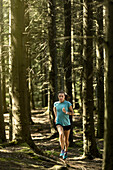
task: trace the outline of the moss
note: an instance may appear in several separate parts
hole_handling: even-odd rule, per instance
[[[58,156],[59,154],[60,153],[53,150],[48,150],[45,152],[49,155],[51,155]]]
[[[18,152],[27,153],[25,154],[33,155],[34,153],[35,152],[28,147],[25,147],[20,150],[18,150]]]
[[[76,135],[77,131],[76,133],[76,130],[73,130],[74,135]]]
[[[0,146],[4,148],[5,147],[13,146],[17,145],[18,142],[16,141],[12,141],[8,143],[9,142],[7,142],[0,144]]]
[[[0,158],[0,161],[7,161],[7,158]]]
[[[20,143],[19,146],[23,146],[28,147],[30,146],[26,143]]]
[[[38,162],[41,161],[39,162],[43,161],[37,156],[35,155],[31,158],[38,161]]]
[[[11,158],[5,157],[7,158],[0,158],[0,161],[6,162],[11,161],[18,163],[20,162],[20,159]],[[22,163],[21,162],[21,164],[22,164]]]
[[[69,150],[70,150],[74,148],[69,146],[68,149]]]
[[[83,146],[83,141],[82,140],[78,142],[75,142],[75,145],[79,145],[77,146],[81,147]]]

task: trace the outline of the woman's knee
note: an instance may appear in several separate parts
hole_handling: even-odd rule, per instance
[[[59,133],[59,137],[62,138],[64,135],[63,131],[60,131]]]

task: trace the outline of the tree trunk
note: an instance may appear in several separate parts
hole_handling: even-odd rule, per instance
[[[9,79],[9,99],[10,97],[9,104],[9,140],[12,141],[12,84],[11,86],[12,80],[11,82],[12,78],[11,76],[13,75],[11,75],[12,71],[12,65],[11,67],[12,63],[11,48],[11,0],[9,0],[9,76],[10,74]]]
[[[58,84],[57,81],[57,58],[56,41],[55,42],[56,34],[56,9],[55,9],[56,7],[55,0],[50,0],[48,4],[49,6],[48,10],[49,20],[50,20],[48,28],[49,32],[49,49],[51,61],[52,68],[51,69],[49,78],[50,80],[50,87],[49,85],[50,89],[50,111],[49,111],[51,123],[51,127],[53,130],[54,132],[54,117],[53,108],[53,104],[57,99],[58,88],[57,85]]]
[[[98,45],[97,58],[98,62],[97,71],[97,95],[98,107],[97,105],[98,109],[98,120],[97,135],[98,137],[103,138],[104,132],[104,64],[103,47],[103,38],[102,40],[103,32],[103,6],[99,7],[98,6],[97,13],[97,22],[98,26],[97,30],[98,36],[97,34],[98,38],[98,43],[97,41]]]
[[[26,61],[26,69],[27,73],[26,71],[27,77],[27,94],[28,98],[27,96],[28,100],[28,105],[29,109],[28,107],[29,112],[28,110],[29,116],[29,120],[30,124],[34,124],[34,122],[32,120],[31,115],[32,117],[31,112],[31,108],[29,103],[30,101],[30,96],[29,81],[29,77],[30,73],[29,75],[30,67],[30,63],[31,65],[30,61],[31,59],[29,53],[29,45],[30,47],[29,41],[30,43],[29,36],[30,36],[29,33],[29,22],[30,24],[29,17],[29,13],[28,0],[24,0],[24,4],[25,16],[24,15],[25,19],[25,28],[26,32],[25,43],[26,51],[25,49]]]
[[[75,108],[75,97],[76,99],[75,93],[76,89],[75,84],[75,77],[76,79],[74,68],[74,36],[73,38],[74,34],[74,14],[73,16],[74,10],[74,0],[71,0],[71,63],[72,67],[71,65],[71,70],[72,78],[71,76],[72,86],[72,100],[73,108]]]
[[[72,70],[71,55],[71,1],[69,0],[65,0],[64,3],[64,10],[65,26],[65,31],[64,38],[65,36],[64,49],[64,66],[66,81],[66,91],[67,93],[70,97],[70,101],[72,104]],[[73,143],[73,126],[71,129],[70,136],[70,140],[69,138],[70,143],[70,147]],[[70,117],[71,125],[72,123],[72,116],[68,116]]]
[[[6,141],[5,130],[4,118],[3,113],[3,108],[2,95],[1,82],[1,65],[0,67],[0,143],[3,142],[5,142]],[[1,55],[0,57],[1,59]],[[0,50],[0,52],[1,52],[1,51]]]
[[[2,95],[1,80],[2,71],[1,66],[1,62],[0,64],[0,143],[3,142],[5,142],[6,141],[5,130],[4,118],[3,113],[3,100]],[[3,17],[2,10],[3,6],[2,2],[3,4],[2,0],[0,2],[0,62],[2,59],[2,51],[3,53],[2,48],[3,50],[2,45],[2,38],[3,28],[2,30],[3,26],[2,28],[3,21]]]
[[[1,44],[2,56],[1,60],[2,68],[1,66],[2,71],[1,82],[2,90],[2,94],[3,108],[3,112],[6,112],[7,111],[6,102],[6,77],[5,73],[6,75],[5,69],[6,71],[5,67],[6,69],[5,62],[4,47],[3,48],[4,42],[4,35],[3,37],[4,26],[3,13],[2,14],[3,1],[0,2],[1,4],[0,3],[1,7],[1,20],[2,18],[1,23],[1,33],[2,31],[1,38]]]
[[[83,155],[86,156],[90,157],[91,156],[98,156],[98,152],[96,143],[94,126],[93,111],[94,107],[93,98],[93,0],[84,0],[84,4],[83,13],[84,11],[83,20],[83,34],[86,39],[84,39],[84,54],[83,52],[84,58],[84,86],[83,105],[83,150]]]
[[[105,126],[104,133],[105,131],[104,139],[104,143],[103,168],[101,169],[106,170],[112,170],[113,168],[113,1],[109,0],[105,0],[106,8],[106,24],[105,22],[106,30],[106,49],[105,66],[105,102]]]
[[[2,85],[1,83],[2,87],[2,91],[3,105],[3,111],[4,113],[7,112],[6,99],[6,74],[5,76],[6,72],[6,71],[5,67],[6,69],[5,62],[5,57],[3,54],[2,58],[1,62],[2,60]],[[3,43],[3,42],[2,41],[2,43]]]
[[[72,100],[72,71],[71,56],[71,1],[69,0],[65,0],[64,3],[64,9],[65,25],[65,33],[64,38],[65,36],[64,49],[64,65],[66,80],[66,90],[67,94],[71,97],[71,102]]]
[[[43,154],[43,151],[38,148],[32,140],[31,137],[29,122],[29,114],[30,103],[28,95],[27,76],[26,77],[27,69],[27,65],[26,61],[27,61],[26,57],[25,46],[25,39],[26,41],[25,34],[25,15],[24,11],[25,7],[24,0],[19,1],[21,0],[15,1],[16,0],[11,0],[11,12],[12,20],[11,27],[12,35],[11,33],[12,51],[12,104],[13,124],[13,140],[15,140],[19,142],[27,142],[29,145],[36,153]]]
[[[12,104],[13,124],[13,139],[18,141],[18,140],[22,141],[26,141],[31,138],[30,134],[29,123],[29,108],[28,103],[29,105],[28,99],[28,95],[26,77],[26,67],[25,48],[25,39],[24,35],[25,31],[24,14],[24,1],[19,1],[11,0],[11,7],[12,21],[11,25],[12,31],[12,73]]]

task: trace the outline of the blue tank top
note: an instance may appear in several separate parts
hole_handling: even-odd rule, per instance
[[[56,121],[56,125],[59,124],[63,126],[66,126],[71,125],[69,117],[70,116],[62,111],[63,107],[65,108],[66,112],[70,112],[69,108],[72,104],[68,101],[65,100],[65,101],[61,103],[58,101],[54,103],[54,107],[56,107],[57,115]]]

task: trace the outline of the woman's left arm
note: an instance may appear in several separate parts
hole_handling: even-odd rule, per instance
[[[70,106],[69,109],[71,112],[72,113],[68,115],[74,115],[74,112],[72,106]],[[69,111],[69,113],[70,113],[70,112]]]
[[[67,112],[64,107],[63,109],[61,110],[66,114],[70,115],[74,115],[74,112],[72,106],[69,107],[70,112]]]

